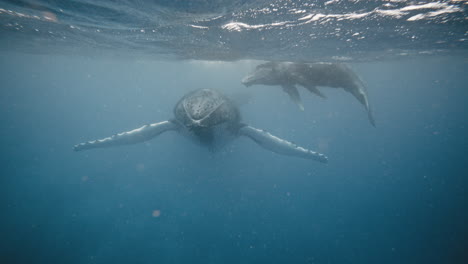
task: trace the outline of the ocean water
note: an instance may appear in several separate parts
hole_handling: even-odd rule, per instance
[[[0,263],[468,263],[467,125],[468,73],[466,1],[223,1],[120,1],[0,1],[0,165]],[[174,104],[187,92],[202,88],[219,89],[232,96],[247,99],[240,107],[243,122],[327,155],[329,164],[275,154],[261,148],[249,139],[239,138],[219,151],[212,152],[175,133],[167,133],[141,144],[79,152],[72,151],[73,145],[172,118]],[[340,89],[322,88],[328,99],[324,100],[300,88],[305,110],[301,113],[279,87],[265,86],[243,87],[240,79],[264,61],[339,62],[348,64],[366,84],[377,124],[375,128],[369,124],[364,108],[349,94]]]

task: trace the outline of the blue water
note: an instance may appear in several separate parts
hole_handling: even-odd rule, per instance
[[[101,10],[90,1],[2,1],[0,5],[0,145],[0,213],[0,263],[468,263],[466,238],[468,234],[467,166],[468,162],[467,74],[466,31],[464,3],[455,1],[437,2],[443,6],[417,9],[412,1],[384,1],[371,5],[341,1],[327,4],[317,1],[194,1],[191,6],[181,1],[161,1],[159,5],[144,1],[100,2]],[[329,156],[329,164],[278,155],[261,148],[248,139],[239,138],[218,152],[211,152],[174,133],[167,133],[143,144],[73,153],[73,145],[171,118],[174,105],[185,93],[200,88],[216,88],[233,95],[241,94],[251,99],[240,107],[244,122]],[[376,129],[370,125],[363,107],[349,94],[337,89],[322,88],[328,99],[324,100],[301,89],[305,109],[302,113],[278,87],[259,86],[243,87],[239,81],[262,60],[299,60],[305,61],[345,61],[365,81],[377,124]],[[400,20],[392,17],[392,27],[407,27],[424,39],[451,36],[444,43],[412,42],[396,37],[392,42],[381,38],[389,27],[367,31],[380,33],[364,45],[346,46],[341,38],[317,36],[319,47],[299,33],[314,27],[297,23],[311,12],[318,14],[345,14],[366,12],[375,8],[420,11],[428,16],[416,21],[407,19],[418,14],[402,14]],[[131,32],[132,28],[167,28],[149,42],[136,44],[141,38]],[[252,25],[289,21],[292,26],[249,28],[223,27],[235,17],[237,22]],[[277,39],[278,46],[270,41],[261,48],[247,44],[254,32]],[[104,35],[70,32],[70,26],[123,32]],[[37,12],[55,12],[54,21],[16,15],[11,12],[33,16]],[[182,29],[194,25],[215,28],[204,36]],[[252,14],[271,4],[285,6],[291,9]],[[310,52],[284,45],[289,37],[303,44]],[[428,13],[451,7],[461,10],[432,16]],[[341,43],[345,48],[333,53],[325,43]],[[345,29],[365,32],[354,19]],[[296,17],[289,4],[306,11]],[[109,10],[126,10],[125,14],[110,16]],[[54,32],[38,36],[33,28]],[[230,37],[220,46],[216,39]],[[62,43],[55,36],[66,37]],[[374,23],[366,18],[361,23]]]

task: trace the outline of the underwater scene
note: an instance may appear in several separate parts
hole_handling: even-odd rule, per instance
[[[398,0],[153,0],[66,0],[1,0],[0,5],[0,263],[75,263],[80,264],[145,263],[468,263],[468,85],[468,1],[456,0],[424,1]]]

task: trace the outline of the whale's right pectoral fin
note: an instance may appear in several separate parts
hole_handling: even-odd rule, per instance
[[[265,131],[246,125],[239,129],[239,134],[248,137],[258,144],[264,148],[276,153],[284,155],[293,156],[309,159],[325,163],[329,162],[328,161],[327,157],[323,154],[303,148],[283,139],[277,137]]]
[[[301,111],[304,111],[304,107],[301,100],[300,95],[297,88],[293,85],[282,85],[283,91],[284,91],[288,94],[295,104],[299,107]]]
[[[156,123],[143,126],[137,129],[132,130],[127,132],[123,132],[103,139],[91,141],[86,142],[75,145],[73,149],[76,151],[80,151],[89,149],[110,147],[123,145],[132,144],[143,142],[151,139],[166,131],[176,130],[180,127],[178,124],[172,121],[164,121],[162,122]]]
[[[304,85],[305,88],[309,91],[324,99],[328,98],[319,90],[318,89],[315,85]]]

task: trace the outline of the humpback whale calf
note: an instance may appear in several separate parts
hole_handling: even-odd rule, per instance
[[[255,70],[243,78],[242,82],[245,86],[258,85],[269,85],[273,86],[280,85],[301,110],[305,110],[301,100],[300,95],[297,89],[296,85],[300,85],[315,94],[323,98],[327,97],[318,90],[317,86],[323,86],[337,88],[342,88],[353,95],[366,109],[370,123],[375,127],[375,123],[369,103],[368,96],[364,84],[356,74],[344,64],[330,63],[315,63],[311,64],[286,62],[269,62],[258,65]]]
[[[79,151],[96,148],[100,148],[139,143],[149,140],[167,131],[175,131],[213,149],[221,147],[231,140],[239,136],[244,136],[249,138],[259,145],[275,153],[309,159],[325,163],[327,162],[327,157],[320,153],[303,148],[285,140],[277,137],[267,132],[242,123],[239,111],[236,105],[227,97],[217,90],[205,89],[201,89],[189,93],[179,100],[174,109],[174,114],[175,118],[157,123],[149,124],[133,130],[117,134],[103,139],[90,141],[73,146],[75,151]]]

